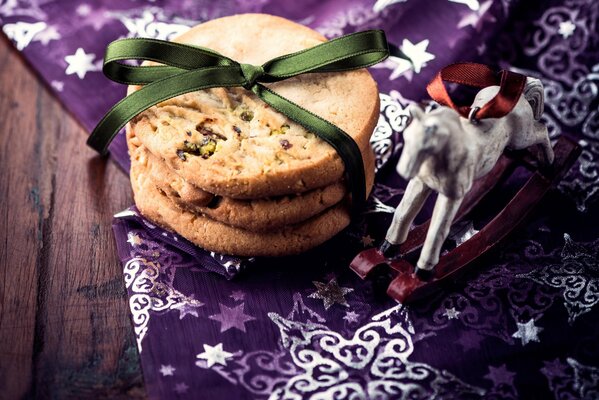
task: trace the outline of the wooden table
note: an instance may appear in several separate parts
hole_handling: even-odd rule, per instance
[[[97,157],[85,144],[86,133],[44,86],[7,41],[2,38],[0,47],[0,242],[0,399],[31,398],[126,398],[145,397],[140,367],[129,315],[122,274],[111,228],[112,215],[133,203],[127,176],[112,162]]]

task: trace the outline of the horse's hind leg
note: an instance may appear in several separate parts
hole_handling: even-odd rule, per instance
[[[534,124],[535,143],[540,145],[542,149],[544,157],[544,162],[548,165],[552,164],[554,160],[554,154],[553,149],[551,145],[547,129],[545,125],[539,122],[535,121]]]
[[[417,176],[409,181],[407,188],[401,201],[394,214],[393,220],[387,232],[386,237],[387,246],[392,245],[401,244],[406,240],[411,224],[421,209],[431,191]]]
[[[441,249],[444,242],[449,232],[451,225],[462,202],[462,198],[455,199],[451,199],[440,193],[435,204],[430,224],[422,250],[417,265],[417,270],[431,271],[438,262]]]

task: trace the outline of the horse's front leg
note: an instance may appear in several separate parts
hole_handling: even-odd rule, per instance
[[[394,214],[393,220],[387,232],[385,240],[381,246],[381,250],[385,255],[389,255],[393,247],[402,243],[406,240],[411,224],[423,206],[431,191],[429,187],[425,185],[423,181],[417,177],[413,177],[409,182],[402,199]]]
[[[416,272],[424,275],[432,270],[438,262],[441,248],[449,232],[451,225],[460,206],[463,198],[451,199],[440,193],[436,201],[431,220],[424,244],[417,265]]]

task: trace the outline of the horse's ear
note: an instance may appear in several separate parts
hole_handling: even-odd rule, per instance
[[[412,118],[415,119],[421,120],[424,114],[424,112],[422,108],[417,104],[413,103],[409,106],[408,110]]]

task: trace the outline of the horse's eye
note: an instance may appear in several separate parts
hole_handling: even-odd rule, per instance
[[[430,125],[425,127],[425,132],[427,135],[431,135],[435,133],[437,129],[437,125]]]

